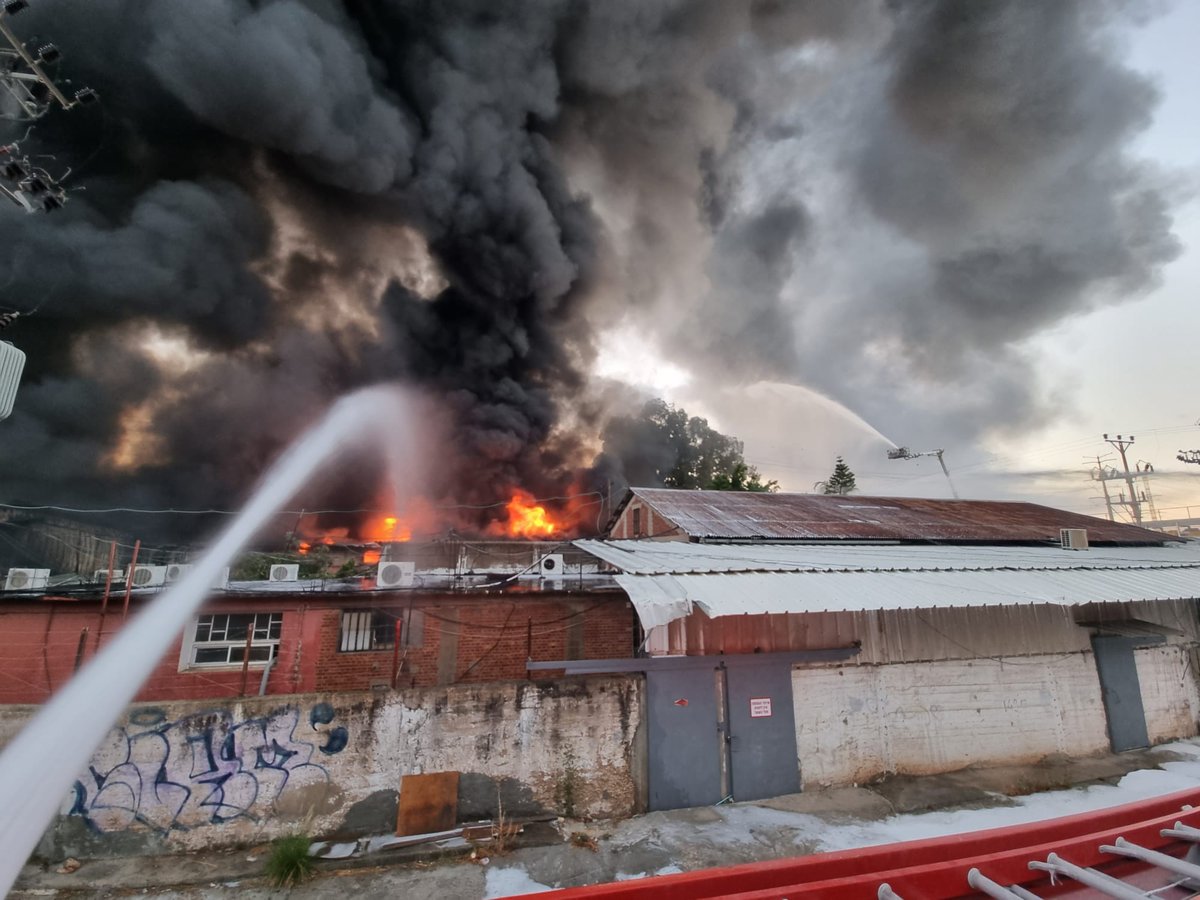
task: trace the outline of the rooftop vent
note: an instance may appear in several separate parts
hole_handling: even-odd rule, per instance
[[[1060,543],[1062,548],[1068,550],[1087,550],[1089,546],[1086,529],[1064,528],[1060,530]]]

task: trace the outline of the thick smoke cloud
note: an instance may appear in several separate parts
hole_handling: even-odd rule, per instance
[[[167,0],[152,3],[146,15],[151,36],[146,58],[150,71],[203,122],[250,144],[281,150],[297,158],[316,179],[351,190],[372,193],[386,190],[409,178],[417,124],[406,110],[378,88],[365,42],[349,20],[331,5],[318,11],[296,3],[279,2],[257,7],[244,0],[229,0],[183,5]]]
[[[1116,35],[1132,24],[1120,7],[1079,2],[868,3],[695,0],[439,0],[214,0],[39,0],[13,27],[59,44],[71,77],[102,92],[100,107],[47,116],[23,145],[76,167],[69,184],[86,187],[53,217],[0,211],[0,277],[6,306],[36,311],[8,335],[30,355],[26,380],[0,446],[0,497],[41,502],[154,506],[234,506],[272,455],[344,390],[396,379],[428,390],[454,437],[421,492],[435,500],[484,505],[518,485],[549,494],[582,482],[609,408],[589,373],[599,332],[632,326],[704,381],[725,385],[765,378],[815,385],[873,419],[976,435],[1002,418],[1016,425],[1049,414],[1023,356],[1021,342],[1074,313],[1145,290],[1177,251],[1162,179],[1129,155],[1128,143],[1148,122],[1155,89],[1119,62]],[[338,506],[374,502],[373,478],[337,480]]]

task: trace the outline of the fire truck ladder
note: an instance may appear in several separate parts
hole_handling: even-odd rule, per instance
[[[1143,862],[1151,869],[1160,870],[1162,884],[1148,891],[1090,866],[1079,866],[1050,851],[1045,860],[1028,861],[1028,869],[1049,873],[1053,885],[1059,877],[1070,879],[1089,889],[1088,894],[1096,894],[1116,900],[1160,900],[1164,891],[1182,887],[1185,896],[1195,896],[1200,886],[1200,866],[1184,858],[1178,858],[1117,837],[1113,844],[1098,845],[1098,852]],[[1005,886],[989,878],[977,867],[971,867],[966,876],[967,886],[975,892],[997,900],[1043,900],[1038,895],[1016,884]],[[1200,849],[1200,830],[1177,821],[1174,827],[1160,830],[1162,837],[1190,843],[1188,857],[1194,857]],[[884,882],[877,890],[877,900],[907,900]],[[1141,880],[1145,881],[1147,869],[1140,869]]]
[[[1183,900],[1200,896],[1200,789],[1193,789],[1054,819],[851,850],[653,877],[647,879],[563,889],[545,894],[546,900],[717,900],[860,900],[873,894],[880,900],[1022,900],[1104,898],[1119,900]]]

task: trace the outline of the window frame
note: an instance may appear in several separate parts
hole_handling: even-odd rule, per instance
[[[337,653],[354,653],[392,651],[396,649],[395,636],[395,622],[403,623],[399,647],[403,650],[421,646],[423,642],[424,613],[420,610],[396,609],[373,607],[357,607],[339,610]],[[370,616],[370,624],[364,627],[360,621],[350,623],[352,627],[348,632],[348,618]],[[363,646],[363,635],[369,635],[369,646]]]
[[[284,614],[280,611],[232,612],[204,613],[196,616],[190,624],[180,652],[180,671],[193,670],[238,670],[243,667],[247,633],[251,634],[249,668],[262,668],[278,658]],[[201,660],[197,657],[204,652],[224,651],[224,658]],[[236,627],[234,620],[249,618],[244,628]],[[230,637],[231,631],[241,636]]]

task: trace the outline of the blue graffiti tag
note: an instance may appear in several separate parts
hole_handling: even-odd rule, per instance
[[[106,833],[141,826],[163,833],[225,822],[244,817],[257,822],[291,793],[331,783],[327,770],[314,760],[318,752],[328,755],[342,751],[349,740],[345,727],[324,728],[325,742],[321,747],[296,735],[302,721],[297,707],[282,707],[262,716],[235,722],[229,710],[205,711],[170,722],[162,710],[142,710],[123,727],[114,728],[94,756],[86,776],[75,782],[69,814],[80,816],[95,830]],[[336,716],[331,704],[319,703],[309,712],[310,731],[318,733],[317,725],[328,726]]]
[[[318,748],[323,754],[331,755],[341,752],[346,746],[348,742],[348,733],[345,728],[340,726],[327,730],[327,742]],[[315,730],[318,724],[327,725],[332,722],[335,716],[335,712],[331,704],[324,701],[315,705],[310,712],[310,724]]]

